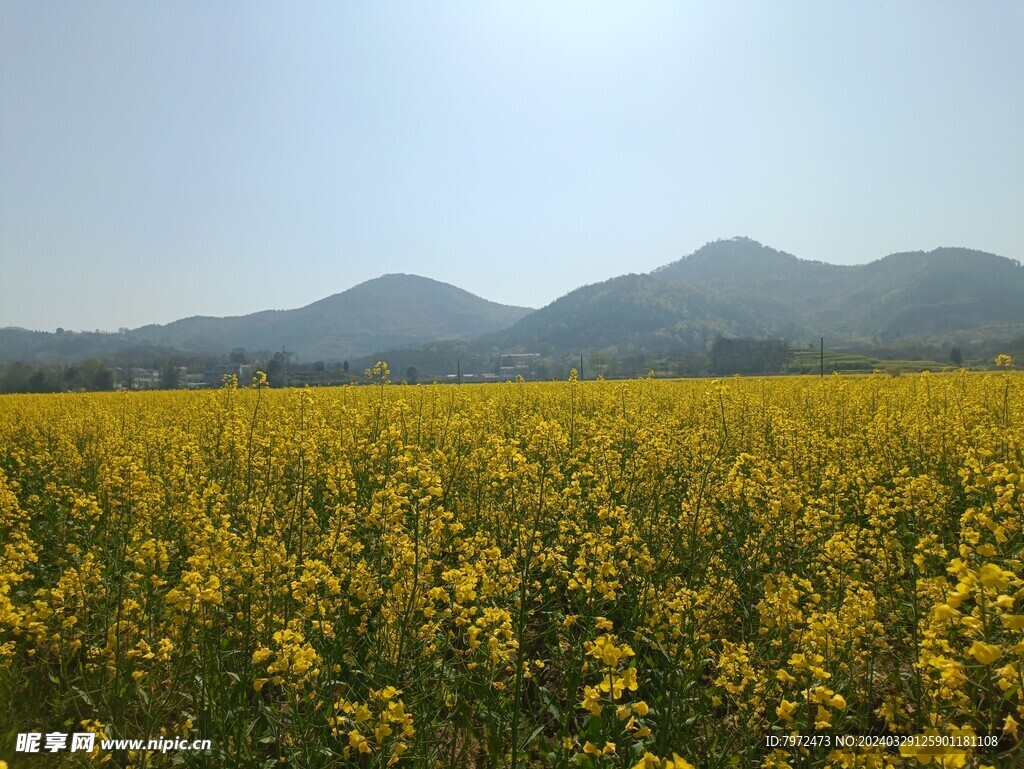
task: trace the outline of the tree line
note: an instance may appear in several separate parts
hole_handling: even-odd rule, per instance
[[[9,362],[0,366],[0,393],[37,393],[60,392],[71,390],[108,391],[115,389],[115,370],[97,358],[87,358],[79,362],[70,364],[31,365],[20,361]]]

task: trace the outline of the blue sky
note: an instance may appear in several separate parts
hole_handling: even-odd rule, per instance
[[[225,315],[300,306],[387,272],[432,276],[502,303],[541,306],[582,284],[664,265],[717,238],[745,235],[804,258],[843,263],[865,262],[895,251],[962,245],[1024,259],[1024,4],[1017,2],[459,2],[258,2],[90,3],[0,0],[0,326],[80,329],[130,327],[197,314]]]

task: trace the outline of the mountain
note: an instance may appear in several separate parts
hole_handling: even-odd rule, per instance
[[[799,259],[746,238],[735,238],[708,244],[690,256],[654,271],[663,280],[684,282],[715,293],[726,300],[743,303],[776,328],[789,329],[787,336],[826,334],[847,338],[879,340],[906,337],[924,338],[938,334],[965,332],[988,326],[1024,325],[1024,270],[1016,260],[965,248],[941,248],[928,252],[907,252],[893,254],[868,264],[843,266]]]
[[[223,355],[240,346],[252,352],[288,350],[305,362],[346,360],[401,348],[423,370],[451,368],[430,364],[431,357],[478,355],[491,360],[495,348],[503,352],[536,352],[546,356],[601,352],[607,356],[641,354],[673,356],[705,353],[716,338],[786,339],[801,346],[825,336],[827,345],[876,349],[912,343],[972,347],[1024,334],[1024,268],[1016,260],[965,248],[941,248],[928,252],[897,253],[867,264],[844,266],[802,259],[745,237],[711,242],[689,255],[647,274],[629,274],[581,287],[537,311],[491,303],[454,286],[413,275],[385,275],[299,309],[259,312],[239,317],[193,317],[116,334],[30,332],[18,329],[0,329],[0,360],[65,362],[91,356],[107,358],[146,349],[153,358],[167,359],[172,353]]]
[[[614,347],[658,352],[701,347],[715,335],[736,336],[768,336],[773,328],[743,303],[723,298],[689,283],[662,280],[651,274],[630,274],[583,287],[526,316],[506,330],[482,337],[477,341],[476,346],[495,345],[506,351],[512,348],[545,352]]]
[[[624,276],[578,289],[516,322],[510,328],[479,339],[478,345],[490,344],[506,350],[567,352],[610,348],[656,352],[691,352],[703,350],[713,336],[781,338],[804,343],[825,335],[831,343],[882,345],[909,339],[934,342],[973,337],[1010,336],[1024,331],[1024,268],[1016,260],[964,248],[940,248],[932,251],[897,253],[864,265],[843,266],[801,259],[744,237],[712,242],[690,255],[647,274]]]
[[[303,361],[340,361],[390,347],[417,345],[445,339],[466,339],[507,327],[531,311],[527,308],[507,306],[491,302],[449,284],[414,275],[392,274],[376,278],[298,309],[264,311],[238,317],[190,317],[163,325],[149,325],[120,334],[52,334],[5,328],[0,334],[0,358],[47,359],[58,353],[73,358],[76,343],[89,354],[106,354],[111,350],[137,346],[153,349],[170,349],[190,353],[225,354],[235,348],[272,351],[287,349]]]
[[[864,334],[873,333],[883,338],[915,337],[920,338],[958,332],[992,333],[1007,328],[1018,330],[1024,322],[1024,268],[1016,261],[989,253],[961,248],[940,248],[927,253],[917,252],[898,253],[872,263],[851,268],[841,306],[849,325]]]
[[[492,303],[454,286],[427,278],[403,274],[390,274],[360,284],[348,290],[295,310],[265,311],[238,317],[191,317],[161,326],[146,326],[130,332],[134,339],[190,351],[223,352],[236,347],[270,350],[288,349],[302,360],[334,360],[366,354],[385,347],[421,344],[443,339],[464,339],[506,327],[528,313],[529,309]]]

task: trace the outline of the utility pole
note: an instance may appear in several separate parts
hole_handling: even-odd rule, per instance
[[[457,384],[461,386],[461,360],[457,358]]]
[[[823,336],[820,339],[820,375],[823,379],[824,373],[824,359]]]

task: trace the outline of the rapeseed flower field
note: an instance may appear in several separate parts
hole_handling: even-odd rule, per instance
[[[5,396],[0,404],[0,754],[12,767],[53,765],[309,767],[639,767],[999,767],[1020,764],[1024,657],[1024,381],[1011,371],[911,376],[537,383],[453,387],[392,385],[380,365],[366,387],[275,390],[230,382],[217,391]],[[167,754],[127,751],[27,755],[14,751],[17,732],[86,731],[107,737],[209,738],[211,752]],[[931,735],[935,743],[839,745],[838,735]]]

